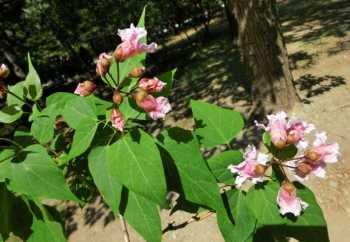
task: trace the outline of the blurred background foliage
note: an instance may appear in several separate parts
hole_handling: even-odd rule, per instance
[[[216,17],[224,14],[224,2],[217,0],[153,0],[149,1],[143,0],[92,0],[88,1],[78,0],[0,0],[0,52],[0,62],[8,64],[13,71],[13,81],[23,78],[26,70],[25,59],[26,53],[30,52],[34,63],[44,82],[49,80],[58,81],[63,81],[67,76],[71,76],[77,73],[94,72],[93,60],[100,53],[106,51],[113,51],[120,40],[117,34],[118,28],[127,28],[130,23],[136,23],[143,7],[147,4],[147,13],[146,22],[150,41],[154,41],[162,45],[167,42],[168,38],[184,30],[201,25],[207,33],[210,21]]]

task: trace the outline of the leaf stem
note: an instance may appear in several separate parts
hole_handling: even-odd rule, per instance
[[[24,147],[17,142],[13,140],[5,138],[0,138],[0,141],[4,141],[12,144],[16,146],[22,150],[23,148]]]
[[[117,86],[119,86],[120,82],[120,69],[119,62],[117,59],[116,63],[117,67]]]
[[[32,108],[32,105],[28,104],[25,100],[14,93],[8,89],[7,88],[6,92],[22,102],[23,104],[28,106],[28,107]]]

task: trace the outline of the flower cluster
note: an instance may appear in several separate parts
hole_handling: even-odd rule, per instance
[[[167,84],[156,77],[149,78],[145,76],[146,68],[142,66],[133,69],[128,76],[132,78],[138,78],[137,86],[132,89],[133,91],[129,93],[119,90],[119,81],[113,93],[113,99],[114,107],[111,112],[111,121],[113,127],[122,132],[124,129],[125,121],[122,113],[119,108],[123,101],[123,95],[126,96],[131,95],[134,99],[137,105],[149,115],[153,120],[164,119],[166,115],[171,109],[171,107],[167,98],[161,96],[155,97],[150,94],[156,94],[161,92],[165,86]],[[101,53],[96,63],[96,75],[103,77],[110,74],[109,69],[114,59],[119,67],[119,63],[138,54],[145,53],[153,53],[157,47],[156,43],[147,44],[142,42],[148,33],[143,27],[135,27],[132,23],[129,29],[118,30],[118,34],[122,41],[117,47],[113,55],[106,53]],[[86,81],[79,84],[74,92],[76,94],[82,96],[87,96],[93,93],[97,86],[91,81]],[[118,77],[110,77],[119,80],[119,72],[117,72]]]
[[[286,112],[279,112],[275,114],[267,115],[268,124],[266,125],[255,122],[258,127],[263,129],[268,133],[271,138],[271,142],[276,152],[282,152],[290,146],[294,146],[297,150],[295,156],[287,160],[278,159],[275,153],[270,150],[270,155],[258,152],[253,145],[249,145],[245,150],[243,162],[237,165],[231,165],[227,168],[234,174],[238,174],[235,180],[236,187],[240,187],[246,180],[250,180],[254,184],[264,181],[267,177],[265,173],[268,168],[273,165],[277,166],[285,176],[278,193],[277,198],[277,203],[280,209],[280,213],[283,215],[290,213],[295,216],[299,216],[303,210],[307,208],[308,204],[301,200],[297,195],[295,186],[289,180],[286,174],[285,168],[293,173],[297,180],[302,181],[306,180],[311,174],[323,178],[325,177],[325,168],[327,163],[333,163],[337,162],[340,154],[338,143],[328,143],[326,133],[324,132],[316,132],[315,140],[310,146],[305,136],[315,129],[314,125],[301,120],[295,117],[288,118]]]

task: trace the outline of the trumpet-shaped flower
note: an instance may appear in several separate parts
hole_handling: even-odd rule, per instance
[[[295,216],[299,216],[303,210],[307,208],[308,204],[299,198],[296,193],[296,189],[292,183],[288,182],[284,182],[280,188],[277,197],[277,203],[279,207],[279,210],[282,215],[288,214],[289,213],[294,215]]]
[[[256,151],[255,145],[249,145],[246,149],[244,155],[244,161],[237,165],[231,165],[227,168],[234,174],[238,174],[235,180],[236,187],[240,187],[245,181],[249,179],[255,184],[259,182],[264,182],[264,174],[267,166],[268,159],[268,155]]]

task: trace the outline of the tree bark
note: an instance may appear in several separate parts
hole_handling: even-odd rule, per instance
[[[287,52],[282,34],[276,6],[276,0],[230,0],[239,25],[238,41],[242,58],[247,67],[251,83],[251,92],[255,107],[261,111],[268,112],[282,109],[287,111],[292,109],[295,103],[299,101],[293,82],[293,77],[290,70]]]
[[[232,3],[232,1],[230,0],[224,0],[224,4],[226,16],[227,19],[229,24],[230,34],[232,36],[230,36],[233,41],[237,39],[238,37],[238,24],[234,14]]]

